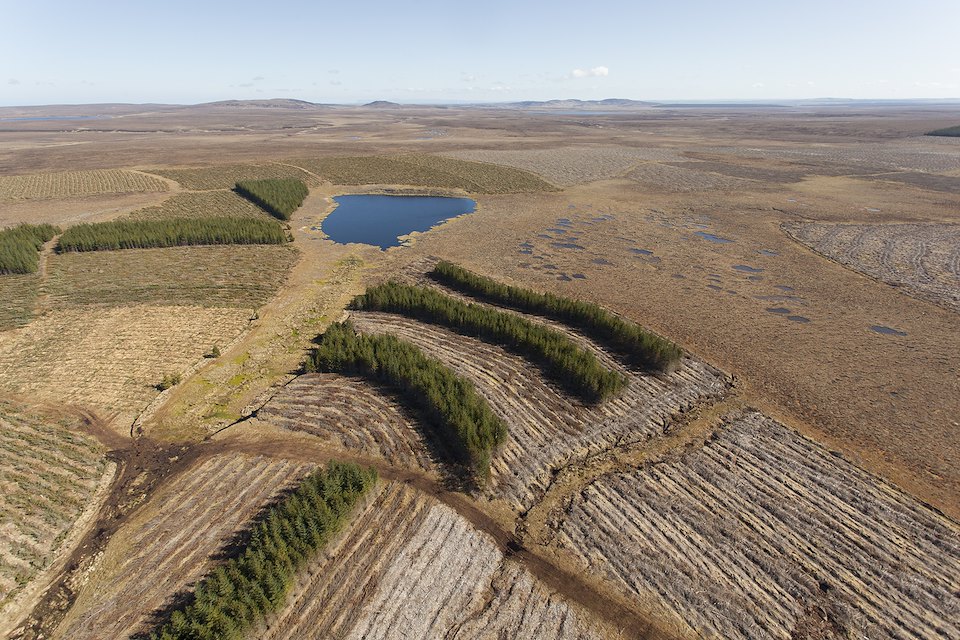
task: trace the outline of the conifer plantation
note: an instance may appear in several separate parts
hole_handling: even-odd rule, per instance
[[[174,218],[151,220],[118,220],[109,222],[80,224],[70,228],[61,236],[57,247],[59,252],[157,248],[193,245],[260,244],[283,244],[290,239],[280,224],[267,218],[211,217],[207,218]]]
[[[280,220],[287,221],[295,210],[301,205],[308,193],[308,187],[300,180],[290,178],[288,179],[268,179],[244,181],[236,183],[235,191]]]
[[[655,370],[668,372],[674,370],[678,365],[683,353],[677,345],[640,327],[595,304],[503,284],[445,261],[440,261],[430,274],[435,280],[457,291],[488,302],[547,317],[581,330],[589,337],[627,358],[635,365]]]
[[[456,457],[455,461],[469,465],[480,481],[488,477],[491,454],[494,448],[505,440],[507,431],[505,425],[493,412],[471,383],[438,361],[428,357],[417,347],[392,335],[359,335],[349,321],[331,325],[321,337],[305,366],[309,372],[331,372],[364,377],[394,388],[403,402],[427,416],[426,427],[432,429],[432,434]]]
[[[372,288],[354,300],[354,305],[359,309],[398,313],[424,322],[445,326],[459,333],[502,346],[511,351],[528,358],[542,368],[546,374],[587,402],[601,401],[621,390],[627,381],[620,373],[606,369],[593,354],[577,345],[567,336],[560,332],[517,315],[486,306],[472,303],[468,304],[430,288],[388,282]]]
[[[150,640],[234,640],[243,638],[270,614],[279,611],[283,606],[297,574],[347,521],[355,505],[377,481],[376,471],[352,464],[331,461],[326,468],[312,472],[289,494],[266,511],[256,524],[245,547],[238,555],[219,566],[197,585],[190,601],[174,611],[163,625],[149,636]]]
[[[34,273],[38,270],[39,262],[39,251],[43,245],[60,232],[60,228],[47,224],[34,225],[28,224],[21,224],[15,227],[0,230],[0,275],[7,274],[25,274]]]

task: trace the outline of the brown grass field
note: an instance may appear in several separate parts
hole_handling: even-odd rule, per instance
[[[295,106],[118,107],[124,130],[105,118],[75,132],[55,121],[6,123],[0,141],[0,225],[182,216],[266,215],[230,190],[240,179],[296,177],[311,191],[289,222],[292,246],[187,247],[58,255],[47,248],[35,276],[0,276],[0,393],[5,456],[0,456],[0,597],[7,598],[0,633],[16,639],[125,637],[152,628],[159,612],[188,595],[265,504],[314,466],[336,458],[375,466],[382,480],[344,529],[296,576],[286,604],[249,637],[650,638],[935,638],[960,636],[960,379],[959,370],[960,140],[921,135],[960,121],[954,107],[685,108],[647,107],[601,115],[484,108]],[[598,406],[583,406],[526,360],[497,346],[397,315],[347,310],[351,297],[389,277],[436,287],[424,274],[441,257],[503,282],[595,302],[676,342],[687,352],[676,373],[634,371],[584,334],[540,317],[629,378],[623,394]],[[488,484],[466,490],[432,445],[421,420],[393,391],[350,376],[302,373],[304,356],[323,327],[349,315],[362,333],[396,333],[470,381],[509,427],[507,441],[494,452]],[[332,243],[320,229],[336,195],[361,192],[446,193],[476,198],[477,212],[449,221],[395,249]],[[162,394],[154,385],[175,372],[184,380]],[[69,417],[23,406],[68,405]]]

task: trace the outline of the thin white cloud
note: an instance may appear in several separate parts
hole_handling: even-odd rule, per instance
[[[11,78],[8,80],[8,84],[11,85],[19,85],[20,83],[21,82],[17,79],[15,78]]]
[[[578,68],[573,70],[570,75],[574,78],[601,77],[605,77],[609,75],[609,69],[605,66],[598,66],[587,69],[582,69]]]

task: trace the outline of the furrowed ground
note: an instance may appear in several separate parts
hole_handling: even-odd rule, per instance
[[[491,467],[491,495],[505,499],[517,512],[529,508],[548,486],[555,470],[562,466],[598,453],[611,447],[647,440],[662,434],[669,426],[674,417],[725,391],[729,383],[720,371],[688,358],[675,373],[661,376],[624,371],[629,380],[622,395],[594,407],[584,405],[544,379],[537,367],[501,348],[436,327],[393,315],[369,312],[353,312],[351,318],[360,331],[372,333],[391,333],[411,342],[473,382],[492,407],[508,424],[508,441],[494,454]],[[619,366],[597,346],[591,345],[598,357],[604,357],[608,366]]]
[[[89,580],[81,590],[75,604],[53,637],[76,639],[118,638],[148,631],[155,625],[154,613],[164,607],[217,564],[216,555],[224,550],[262,508],[309,471],[312,465],[243,455],[225,455],[212,458],[172,479],[116,535],[97,562]]]
[[[178,183],[185,189],[192,191],[201,191],[233,189],[237,182],[249,180],[294,178],[309,181],[313,176],[298,167],[279,163],[265,164],[225,165],[191,168],[165,169],[150,169],[151,173],[173,180]]]
[[[40,293],[41,276],[37,274],[26,274],[24,275],[6,275],[0,276],[0,298],[5,302],[0,308],[0,331],[27,325],[33,317],[36,301]]]
[[[264,212],[259,207],[232,191],[224,190],[214,191],[183,192],[175,194],[159,205],[136,210],[128,215],[132,219],[163,219],[175,217],[188,217],[186,218],[223,216],[238,217],[264,217]]]
[[[75,417],[59,420],[53,416],[37,414],[23,407],[0,400],[0,535],[0,621],[0,634],[8,633],[7,623],[13,623],[14,608],[19,595],[31,590],[44,571],[64,553],[64,547],[76,542],[70,531],[82,520],[88,520],[106,495],[116,465],[106,462],[102,445],[79,430],[80,420]]]
[[[95,407],[112,416],[118,430],[128,429],[139,411],[158,395],[155,387],[166,373],[185,371],[203,358],[213,345],[227,345],[248,327],[251,310],[176,306],[130,305],[92,310],[79,305],[51,312],[19,329],[0,334],[0,390],[58,402],[77,403]]]
[[[258,418],[289,431],[306,433],[347,450],[380,457],[398,466],[427,469],[432,464],[422,435],[416,424],[416,418],[393,397],[388,390],[375,387],[359,378],[346,377],[337,374],[309,373],[298,377],[282,388],[258,413]]]
[[[298,249],[289,246],[255,245],[201,246],[60,254],[49,259],[49,280],[45,288],[55,309],[73,305],[118,305],[144,303],[256,309],[268,301],[284,283],[289,270],[299,257]]]
[[[682,156],[670,149],[615,147],[592,147],[530,150],[474,150],[447,152],[443,156],[466,160],[510,166],[540,175],[556,185],[568,186],[621,176],[634,166],[644,162],[681,160]]]
[[[960,312],[960,226],[943,224],[892,224],[874,225],[805,223],[786,225],[785,230],[793,237],[821,254],[855,270],[897,287],[902,287],[913,295]]]
[[[955,523],[891,486],[762,414],[749,412],[728,417],[725,425],[699,448],[599,479],[581,491],[555,523],[558,543],[586,569],[600,574],[634,598],[656,597],[662,606],[685,620],[695,635],[731,638],[859,637],[880,638],[942,638],[960,635],[960,604],[955,587],[960,583],[960,530]]]
[[[0,201],[9,202],[23,200],[65,198],[106,194],[146,192],[162,192],[168,190],[168,184],[158,178],[139,172],[120,169],[110,170],[78,171],[11,176],[0,176]]]
[[[268,640],[316,639],[338,637],[390,638],[407,637],[474,638],[478,637],[575,638],[613,637],[610,631],[560,596],[551,593],[520,565],[506,558],[486,535],[477,531],[453,510],[397,482],[387,484],[322,559],[300,581],[288,606],[261,637]]]

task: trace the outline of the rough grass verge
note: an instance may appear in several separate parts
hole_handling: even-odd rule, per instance
[[[331,461],[326,468],[312,472],[290,493],[262,513],[251,531],[247,542],[237,555],[218,567],[197,585],[189,602],[171,612],[168,620],[148,636],[149,640],[242,639],[269,615],[280,610],[285,603],[296,576],[346,523],[355,506],[377,481],[376,470],[362,468],[354,464]]]
[[[308,188],[302,181],[295,179],[263,179],[265,180],[242,181],[237,183],[235,187],[236,192],[260,207],[273,216],[284,221],[288,221],[293,213],[302,203],[308,194]]]
[[[7,229],[0,230],[0,275],[15,274],[28,274],[37,272],[39,265],[39,251],[45,243],[49,241],[60,232],[59,228],[49,224],[32,225],[24,223]]]
[[[460,292],[482,300],[550,318],[581,330],[587,335],[627,358],[634,364],[647,368],[668,372],[676,369],[683,354],[679,346],[628,321],[595,304],[508,285],[470,271],[446,261],[440,261],[429,275],[440,283]]]
[[[197,245],[254,244],[283,244],[289,240],[288,235],[280,225],[268,219],[219,217],[204,219],[174,218],[163,220],[121,220],[99,223],[85,223],[70,228],[61,237],[57,247],[59,252],[158,248]]]
[[[606,369],[593,354],[579,346],[563,333],[516,315],[483,305],[463,302],[431,288],[403,284],[391,281],[369,289],[353,301],[355,308],[401,314],[420,321],[447,327],[459,333],[502,346],[533,361],[558,383],[588,402],[601,401],[622,390],[626,383],[626,378],[618,372]]]
[[[358,375],[387,385],[397,390],[402,401],[425,414],[434,434],[457,458],[456,462],[467,463],[478,479],[488,479],[491,452],[506,439],[506,426],[494,413],[468,380],[456,374],[438,360],[428,357],[417,347],[392,335],[362,335],[357,333],[351,322],[332,324],[319,339],[305,366],[306,371]]]

